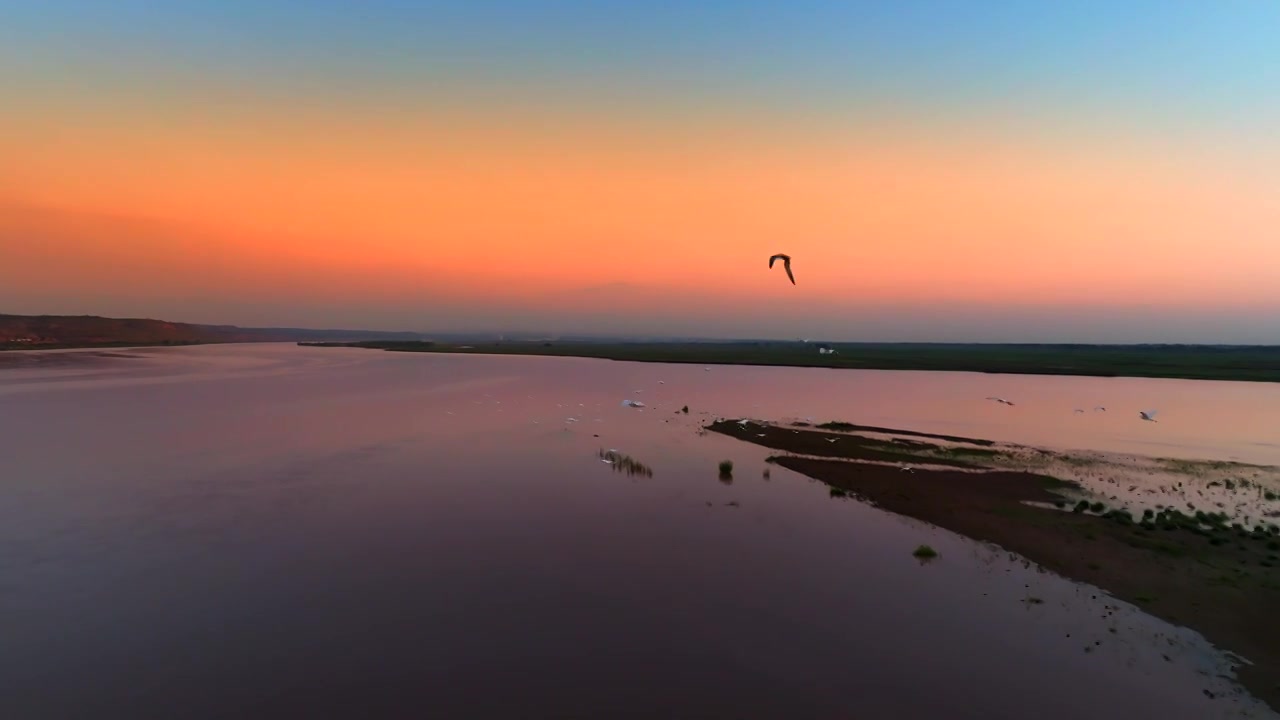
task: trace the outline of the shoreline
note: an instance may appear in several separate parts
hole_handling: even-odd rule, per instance
[[[817,344],[800,342],[589,342],[521,341],[460,343],[421,341],[301,342],[297,345],[312,347],[345,347],[397,352],[574,357],[621,361],[687,364],[877,370],[958,372],[1027,375],[1152,378],[1252,382],[1280,382],[1280,346],[1151,346],[964,344],[821,343],[835,349],[835,354],[818,354]]]
[[[0,352],[29,353],[70,350],[119,349],[169,347],[186,347],[215,344],[228,344],[240,341],[205,340],[194,341],[110,342],[84,343],[50,343],[34,344],[0,343]]]
[[[827,431],[804,426],[717,420],[704,429],[779,451],[767,461],[827,484],[834,499],[849,496],[896,514],[914,518],[978,541],[996,544],[1068,579],[1089,583],[1168,622],[1193,628],[1220,649],[1248,659],[1236,668],[1237,681],[1256,698],[1280,711],[1280,625],[1273,617],[1280,600],[1280,500],[1269,500],[1280,473],[1268,473],[1257,491],[1270,516],[1252,517],[1252,528],[1219,514],[1190,510],[1176,498],[1203,492],[1196,485],[1222,482],[1183,468],[1174,494],[1150,496],[1146,509],[1116,507],[1113,499],[1074,479],[1062,479],[1050,464],[1026,467],[1040,453],[1059,457],[1063,466],[1073,464],[1066,454],[992,443],[996,447],[950,446],[921,441],[919,433],[876,428],[876,436]],[[1247,465],[1204,463],[1230,474]],[[1073,462],[1083,476],[1088,466],[1077,460]]]

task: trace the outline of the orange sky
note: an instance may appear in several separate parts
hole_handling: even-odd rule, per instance
[[[888,130],[787,137],[776,131],[722,138],[638,130],[539,132],[423,124],[414,128],[349,127],[340,133],[301,122],[289,128],[41,127],[39,133],[6,133],[0,151],[8,160],[0,178],[0,227],[34,239],[8,248],[3,281],[30,288],[100,288],[111,281],[67,271],[80,253],[127,276],[144,267],[159,291],[166,282],[240,281],[268,295],[290,288],[319,293],[343,276],[344,292],[412,291],[426,277],[433,294],[529,299],[555,290],[620,282],[663,288],[677,304],[683,295],[713,294],[734,301],[764,295],[801,304],[910,300],[1097,303],[1280,302],[1280,285],[1267,268],[1280,266],[1280,246],[1266,230],[1280,227],[1280,203],[1272,180],[1199,158],[1111,153],[1106,145],[1054,148],[1020,139],[931,142]],[[763,269],[769,253],[791,252],[803,294]]]

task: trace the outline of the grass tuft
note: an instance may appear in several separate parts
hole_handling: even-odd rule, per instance
[[[615,472],[624,472],[629,476],[653,477],[653,470],[643,463],[628,455],[612,450],[607,451],[602,449],[598,451],[598,457],[609,462]]]
[[[930,559],[935,558],[939,555],[935,550],[928,545],[922,544],[916,548],[913,554],[914,557],[922,559]]]

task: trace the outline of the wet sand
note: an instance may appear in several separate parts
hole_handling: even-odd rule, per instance
[[[1261,518],[1252,528],[1216,519],[1202,522],[1162,502],[1145,519],[1140,511],[1073,511],[1080,498],[1105,504],[1109,497],[1091,493],[1084,484],[1044,473],[999,466],[1028,455],[1063,456],[1046,451],[937,445],[893,435],[899,431],[876,427],[876,434],[858,435],[791,426],[721,420],[706,426],[710,430],[788,453],[769,460],[830,485],[836,497],[846,493],[891,512],[912,517],[977,540],[995,543],[1065,577],[1089,583],[1166,621],[1193,628],[1219,647],[1248,660],[1237,668],[1237,677],[1251,694],[1280,710],[1280,624],[1274,616],[1280,605],[1280,534]]]

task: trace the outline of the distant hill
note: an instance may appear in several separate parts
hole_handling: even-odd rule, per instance
[[[170,322],[156,319],[42,315],[38,316],[0,315],[0,349],[42,349],[76,347],[103,347],[141,345],[182,345],[215,343],[390,340],[410,341],[425,339],[423,334],[410,332],[387,332],[360,330],[283,328],[247,328],[230,325],[207,325]]]

